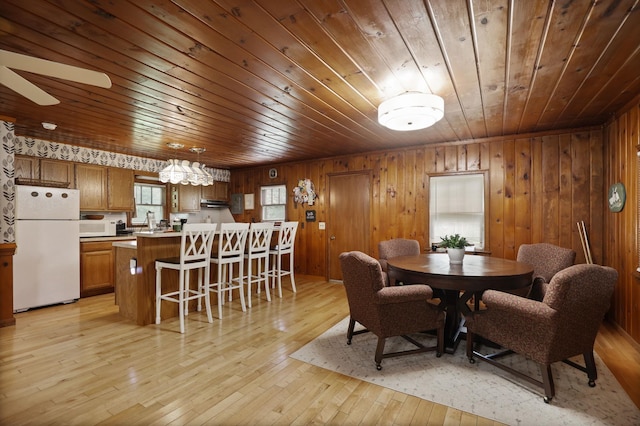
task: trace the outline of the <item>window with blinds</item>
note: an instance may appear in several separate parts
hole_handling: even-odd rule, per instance
[[[286,204],[287,200],[286,185],[275,185],[273,186],[261,186],[261,197],[262,221],[282,221],[286,220]]]
[[[438,244],[445,235],[459,234],[465,237],[469,243],[473,244],[476,249],[485,249],[486,243],[486,207],[488,203],[486,199],[487,193],[488,176],[486,172],[476,172],[452,175],[432,175],[428,177],[429,185],[429,244]]]

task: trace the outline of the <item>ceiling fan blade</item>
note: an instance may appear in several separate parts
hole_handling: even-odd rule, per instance
[[[0,84],[1,84],[29,99],[39,105],[46,106],[58,104],[59,100],[49,94],[11,70],[4,66],[0,65]]]
[[[90,70],[47,60],[16,53],[0,49],[0,64],[8,68],[17,69],[42,75],[105,88],[110,88],[112,85],[110,78],[104,73]]]

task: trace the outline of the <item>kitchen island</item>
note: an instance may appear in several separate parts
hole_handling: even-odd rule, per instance
[[[155,323],[155,260],[161,258],[176,257],[180,255],[181,232],[140,232],[132,234],[136,237],[136,241],[117,241],[112,244],[115,251],[116,301],[121,315],[136,322],[139,326]],[[162,277],[163,292],[178,288],[178,275],[175,271],[164,269]],[[170,318],[178,315],[178,304],[163,301],[162,310],[162,319]]]

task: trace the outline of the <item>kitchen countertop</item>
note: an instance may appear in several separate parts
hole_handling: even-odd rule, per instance
[[[115,241],[128,241],[135,240],[135,234],[131,234],[129,235],[112,236],[96,237],[82,237],[80,238],[80,242],[92,242]]]
[[[182,233],[173,231],[159,232],[141,231],[126,235],[114,236],[92,237],[81,237],[79,242],[105,242],[112,241],[117,242],[126,241],[135,243],[137,237],[149,237],[153,238],[174,237],[180,237]]]
[[[144,231],[136,232],[132,235],[135,237],[158,238],[173,237],[179,237],[182,235],[181,232],[176,232],[172,230],[167,231]]]
[[[116,241],[112,243],[112,246],[115,247],[125,248],[132,249],[136,249],[137,247],[137,240],[130,240],[126,241]]]

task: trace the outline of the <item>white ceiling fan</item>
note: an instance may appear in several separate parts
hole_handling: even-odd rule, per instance
[[[42,75],[105,88],[110,88],[112,84],[110,79],[105,73],[99,72],[28,56],[0,49],[0,84],[18,93],[39,105],[45,106],[58,104],[60,101],[10,69],[20,70]]]

